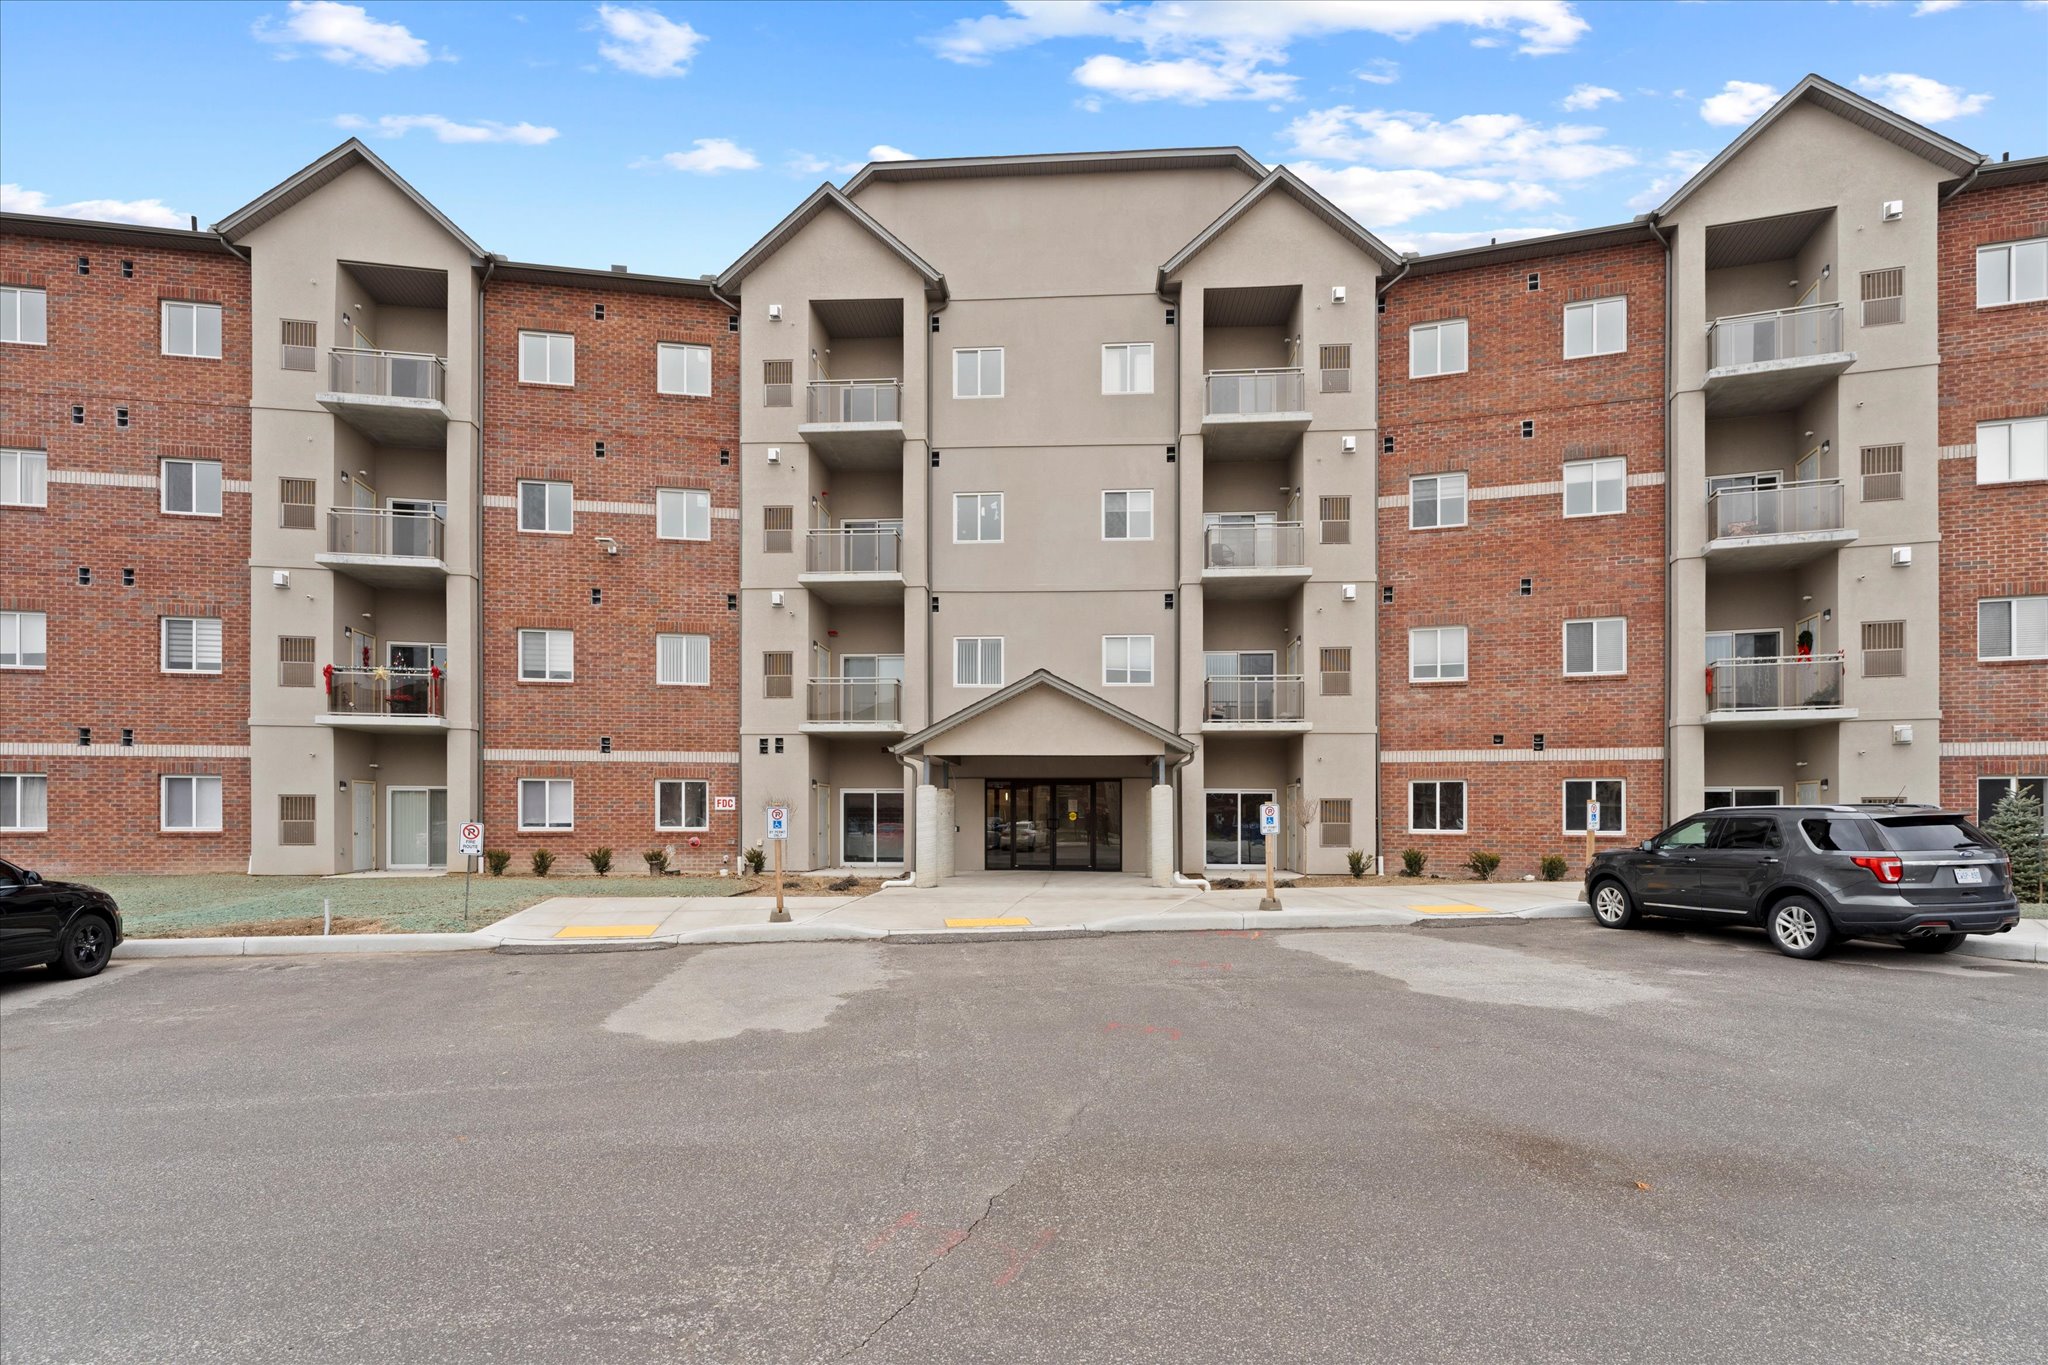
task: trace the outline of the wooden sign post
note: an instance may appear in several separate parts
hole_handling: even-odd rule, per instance
[[[766,825],[765,836],[772,850],[774,869],[774,908],[769,922],[790,922],[790,917],[784,905],[784,850],[788,835],[788,810],[786,806],[770,805],[766,811]]]

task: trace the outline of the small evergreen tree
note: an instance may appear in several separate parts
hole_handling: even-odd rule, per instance
[[[2044,880],[2048,880],[2048,872],[2044,872],[2042,803],[2028,791],[2020,788],[2000,801],[1983,827],[1986,835],[1994,841],[2010,860],[2012,882],[2015,894],[2022,903],[2041,903],[2048,899],[2048,890],[2044,890]]]

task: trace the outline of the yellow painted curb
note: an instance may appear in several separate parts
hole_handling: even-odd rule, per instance
[[[564,927],[556,933],[555,938],[632,938],[653,936],[659,925],[646,924],[642,925],[572,925]]]
[[[946,928],[957,928],[1014,927],[1031,925],[1027,917],[999,917],[995,918],[955,919],[949,918],[944,921]]]
[[[1467,904],[1442,904],[1440,905],[1424,905],[1411,907],[1414,912],[1426,914],[1486,914],[1495,912],[1485,907]]]

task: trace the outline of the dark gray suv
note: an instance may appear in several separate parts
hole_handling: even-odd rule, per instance
[[[2019,922],[2006,856],[1964,817],[1929,806],[1898,805],[1724,807],[1688,818],[1633,848],[1599,853],[1586,871],[1587,895],[1599,925],[1631,928],[1643,914],[1761,925],[1778,950],[1797,958],[1817,958],[1851,937],[1895,937],[1908,949],[1930,953],[1951,952],[1967,935],[2007,932]]]

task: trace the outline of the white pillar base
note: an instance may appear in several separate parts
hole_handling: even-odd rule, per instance
[[[1150,789],[1148,829],[1148,869],[1152,884],[1161,887],[1172,887],[1174,871],[1172,852],[1174,836],[1174,812],[1173,787],[1169,785],[1153,785]]]
[[[928,784],[921,784],[915,790],[915,837],[913,885],[917,887],[935,887],[939,882],[940,838],[940,805],[938,789]]]
[[[942,878],[954,876],[956,869],[957,817],[958,802],[955,790],[949,787],[937,790],[938,804],[937,835],[937,875]]]

